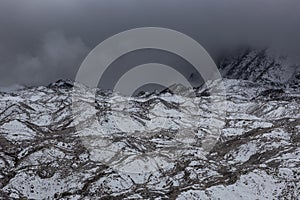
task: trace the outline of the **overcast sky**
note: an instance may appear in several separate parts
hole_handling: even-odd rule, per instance
[[[187,34],[203,45],[216,61],[224,54],[242,45],[249,45],[256,49],[268,46],[291,52],[300,52],[300,0],[294,0],[172,0],[34,0],[0,0],[0,86],[15,84],[37,85],[50,83],[59,79],[73,79],[81,63],[89,51],[102,41],[111,36],[122,31],[133,28],[150,26],[170,28]]]

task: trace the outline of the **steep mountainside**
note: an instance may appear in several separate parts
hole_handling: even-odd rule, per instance
[[[223,76],[224,77],[232,79],[240,79],[267,84],[284,87],[300,87],[300,65],[288,57],[286,56],[281,56],[269,49],[258,50],[254,50],[246,49],[248,50],[243,50],[241,54],[223,60],[220,65],[220,69]]]

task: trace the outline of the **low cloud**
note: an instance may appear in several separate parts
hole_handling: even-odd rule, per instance
[[[40,47],[31,55],[22,54],[16,55],[14,61],[6,63],[1,68],[1,73],[2,77],[0,81],[0,84],[7,85],[15,83],[17,79],[19,84],[23,84],[36,85],[48,83],[55,81],[60,78],[67,79],[65,78],[73,79],[77,71],[66,70],[66,66],[79,66],[84,57],[86,56],[89,51],[89,49],[83,42],[80,38],[68,38],[60,31],[55,31],[49,33],[42,39]]]
[[[283,1],[279,0],[250,0],[246,1],[236,0],[153,0],[149,1],[131,0],[87,0],[83,1],[77,0],[55,0],[51,1],[29,0],[24,1],[18,0],[2,0],[0,6],[0,85],[8,85],[13,83],[40,84],[46,84],[60,78],[69,78],[74,79],[79,66],[88,51],[107,38],[113,35],[126,30],[139,27],[163,27],[173,29],[185,33],[199,42],[212,56],[217,63],[225,55],[241,46],[249,46],[253,48],[259,48],[270,47],[278,49],[299,58],[300,46],[300,11],[300,1],[294,0]]]

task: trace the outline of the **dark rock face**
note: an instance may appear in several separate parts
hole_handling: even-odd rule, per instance
[[[90,96],[82,96],[79,102],[72,102],[73,83],[60,81],[47,87],[26,88],[16,91],[0,93],[0,198],[5,199],[299,199],[300,161],[300,94],[297,79],[293,77],[276,79],[274,68],[279,61],[275,59],[267,59],[265,50],[261,52],[249,52],[235,60],[223,62],[222,69],[229,79],[222,80],[226,90],[226,116],[223,122],[215,113],[214,106],[209,106],[209,95],[205,95],[208,88],[218,89],[219,82],[210,83],[206,88],[198,88],[196,97],[191,98],[182,96],[175,97],[170,93],[143,95],[129,100],[116,94],[104,91],[97,91],[96,100],[92,101]],[[217,131],[210,126],[220,126],[220,133],[215,144],[207,152],[203,147],[208,143],[204,140],[206,135],[212,135]],[[82,109],[75,113],[72,109],[72,103],[80,103]],[[95,112],[96,120],[88,119],[85,114]],[[92,104],[95,109],[90,111],[86,104]],[[93,90],[79,85],[83,91]],[[296,87],[286,87],[286,82]],[[256,65],[260,67],[252,72]],[[282,74],[280,69],[276,74]],[[247,80],[233,80],[242,78]]]

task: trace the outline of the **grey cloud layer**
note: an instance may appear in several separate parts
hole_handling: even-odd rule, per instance
[[[81,62],[90,49],[111,35],[131,28],[149,26],[156,26],[174,29],[182,32],[192,37],[201,43],[216,60],[225,53],[240,45],[250,45],[255,47],[274,46],[286,51],[295,52],[300,52],[300,22],[300,2],[296,0],[289,0],[285,1],[275,0],[271,1],[267,0],[225,0],[221,1],[213,0],[154,0],[150,1],[138,0],[88,0],[84,1],[76,0],[53,0],[49,1],[31,0],[24,1],[18,0],[2,0],[0,4],[0,85],[7,85],[15,83],[30,84],[46,84],[60,78],[73,78]]]
[[[22,54],[18,54],[14,57],[1,63],[0,74],[1,72],[1,82],[6,83],[6,85],[15,84],[17,83],[22,84],[33,85],[49,83],[54,81],[58,79],[62,79],[68,77],[74,77],[77,71],[69,69],[76,69],[84,58],[88,51],[89,50],[81,40],[80,38],[67,38],[60,32],[49,32],[41,42],[41,46],[35,49],[34,55]]]

